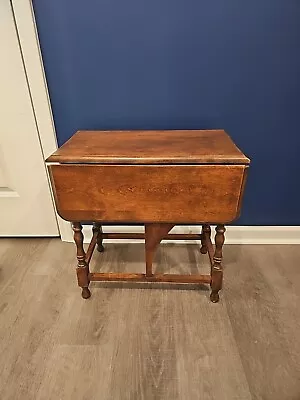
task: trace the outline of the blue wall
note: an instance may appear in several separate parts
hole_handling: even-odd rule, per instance
[[[300,225],[300,166],[298,156],[300,152],[300,0],[122,0],[35,0],[34,5],[59,144],[63,144],[77,129],[138,129],[223,128],[228,131],[236,142],[252,159],[252,164],[241,218],[237,223],[248,225]]]

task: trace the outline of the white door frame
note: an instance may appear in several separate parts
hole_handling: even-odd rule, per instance
[[[27,80],[40,141],[42,151],[44,160],[58,148],[56,137],[55,128],[50,101],[41,54],[38,37],[32,2],[31,0],[12,0],[11,2],[21,51]],[[70,223],[63,220],[56,214],[58,222],[61,239],[65,240],[71,236],[71,228]]]

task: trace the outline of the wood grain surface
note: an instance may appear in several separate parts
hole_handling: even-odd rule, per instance
[[[47,162],[71,163],[134,164],[184,164],[205,163],[248,164],[250,161],[237,147],[226,132],[222,130],[172,130],[170,131],[79,131],[75,134],[51,156],[47,160]]]
[[[78,295],[74,271],[74,244],[63,243],[58,239],[0,239],[0,400],[81,400],[85,399],[118,400],[175,400],[179,399],[202,400],[220,399],[225,400],[298,400],[300,396],[300,307],[300,272],[299,268],[300,246],[224,246],[225,270],[225,288],[220,304],[211,304],[204,288],[185,289],[184,285],[121,283],[92,283],[93,296],[85,302]],[[199,245],[166,244],[159,247],[154,264],[155,272],[204,274],[209,272],[208,257],[199,253]],[[105,272],[144,272],[144,244],[107,244],[105,252],[96,254],[92,261],[91,270]]]
[[[134,222],[153,222],[188,223],[210,222],[226,223],[231,222],[238,216],[242,193],[244,174],[247,167],[240,165],[149,166],[143,165],[136,166],[90,165],[49,165],[49,169],[58,213],[63,218],[69,221]]]

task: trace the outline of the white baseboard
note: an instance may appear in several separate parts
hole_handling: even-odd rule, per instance
[[[300,244],[300,226],[228,226],[226,233],[226,244]],[[104,226],[104,232],[117,232],[121,233],[128,232],[143,233],[144,229],[143,226]],[[172,233],[198,233],[202,230],[200,226],[175,226],[172,231]],[[73,234],[72,234],[71,225],[70,228],[61,233],[62,240],[68,242],[73,242]],[[124,240],[118,240],[106,239],[105,243],[132,243],[142,243],[142,240],[134,240],[130,239]],[[85,242],[89,242],[92,237],[91,226],[84,226],[83,231],[85,238]],[[196,243],[196,241],[175,241],[178,243]],[[176,242],[171,240],[166,242]]]

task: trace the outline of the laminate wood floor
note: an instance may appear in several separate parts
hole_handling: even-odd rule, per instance
[[[241,400],[300,400],[300,246],[224,246],[225,280],[220,303],[214,304],[209,301],[209,289],[205,286],[155,284],[91,283],[92,297],[86,301],[81,298],[75,275],[74,244],[62,243],[59,239],[0,239],[0,400],[54,399],[91,400],[179,399],[188,400],[200,399]],[[196,245],[162,244],[156,258],[156,268],[163,272],[175,273],[206,272],[208,268],[207,256],[201,255]],[[105,254],[95,253],[91,269],[106,271],[144,271],[143,244],[106,244]]]

